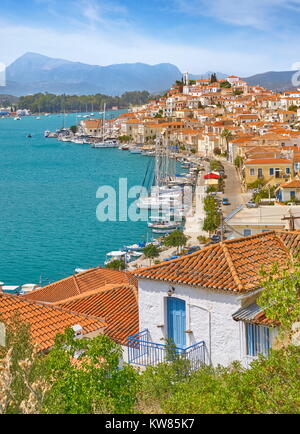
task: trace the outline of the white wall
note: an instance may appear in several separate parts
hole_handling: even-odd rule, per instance
[[[214,366],[218,364],[227,365],[236,360],[243,360],[242,340],[240,335],[241,329],[239,323],[233,320],[232,316],[242,305],[238,295],[211,291],[201,288],[195,288],[187,286],[171,284],[163,282],[141,279],[139,282],[139,304],[140,330],[149,329],[153,343],[164,343],[167,336],[167,325],[166,304],[167,292],[172,286],[175,287],[174,297],[180,298],[186,302],[186,328],[193,333],[187,333],[187,338],[186,345],[189,346],[201,341],[205,341],[207,352],[206,356],[207,362],[211,361]]]

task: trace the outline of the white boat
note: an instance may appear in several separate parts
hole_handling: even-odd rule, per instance
[[[173,230],[175,229],[153,229],[152,232],[158,234],[169,234],[175,231]]]
[[[75,271],[76,274],[79,274],[89,270],[85,269],[79,268],[76,268]]]
[[[133,258],[141,258],[139,257],[143,256],[143,252],[133,251],[131,251],[130,254]]]
[[[38,115],[38,117],[36,117],[36,120],[40,120],[41,119]]]
[[[169,230],[173,229],[174,230],[178,229],[182,224],[179,222],[155,222],[153,223],[148,223],[148,227],[152,229],[156,229]]]
[[[46,130],[44,133],[44,137],[47,138],[48,138],[51,133],[51,131],[50,130]]]
[[[20,120],[22,119],[18,116],[14,118],[15,121]]]
[[[97,143],[94,143],[90,146],[93,148],[117,148],[119,147],[119,143],[115,141],[111,140],[106,141]]]
[[[131,155],[132,154],[141,154],[142,152],[143,151],[139,148],[136,147],[132,148],[130,150]]]
[[[106,257],[105,265],[107,265],[115,261],[123,261],[126,263],[130,262],[131,258],[131,256],[128,252],[122,251],[112,251],[107,254]]]

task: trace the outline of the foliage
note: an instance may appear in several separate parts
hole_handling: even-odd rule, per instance
[[[133,138],[129,135],[123,135],[119,137],[120,144],[121,143],[127,143],[131,141],[132,139]]]
[[[243,158],[241,156],[237,156],[234,161],[234,164],[236,168],[241,168],[243,165]]]
[[[297,112],[298,108],[298,106],[296,105],[291,105],[290,107],[289,105],[288,111],[290,111]]]
[[[300,381],[299,369],[300,353],[300,347],[291,347],[287,350],[272,351],[269,359],[261,357],[253,362],[250,369],[243,369],[237,362],[226,368],[220,367],[215,369],[208,366],[202,368],[189,376],[181,377],[179,381],[171,376],[168,371],[164,376],[162,369],[154,375],[146,371],[143,377],[143,386],[147,391],[148,402],[159,401],[156,405],[160,407],[162,412],[169,414],[289,414],[300,414],[300,397],[299,393]],[[161,387],[159,387],[158,377],[161,379]],[[171,370],[171,366],[164,369]]]
[[[231,88],[231,85],[228,81],[224,80],[226,81],[221,81],[220,83],[220,87],[223,88]]]
[[[93,110],[102,110],[105,103],[108,109],[110,109],[115,106],[122,108],[126,108],[132,105],[141,105],[147,103],[151,97],[147,91],[141,92],[126,92],[120,97],[112,97],[101,94],[91,95],[84,95],[80,96],[76,95],[58,95],[47,93],[38,93],[33,95],[23,96],[18,99],[18,108],[23,109],[30,109],[32,113],[41,112],[47,112],[51,113],[67,111],[70,112],[78,112]]]
[[[234,89],[233,92],[234,95],[237,96],[244,94],[243,93],[243,91],[239,89]]]
[[[211,160],[210,163],[210,170],[215,171],[216,171],[220,170],[222,165],[220,164],[222,163],[216,160]]]
[[[168,247],[177,247],[177,252],[180,250],[178,249],[184,247],[187,243],[188,238],[184,234],[183,232],[179,230],[175,230],[170,234],[165,237],[164,241],[164,245]]]
[[[149,259],[150,259],[150,265],[152,260],[155,258],[159,257],[160,253],[160,249],[156,246],[153,244],[148,244],[143,250],[144,255]]]
[[[300,321],[300,256],[291,261],[289,261],[283,266],[276,263],[269,269],[267,270],[263,268],[261,272],[264,279],[262,283],[263,290],[257,302],[264,311],[267,317],[271,320],[277,323],[280,323],[283,330],[290,328],[295,321]]]
[[[106,265],[106,268],[113,270],[124,270],[126,267],[126,265],[124,261],[122,260],[114,260]]]
[[[211,185],[207,187],[206,192],[209,193],[213,193],[218,191],[218,189],[215,185]]]
[[[217,82],[218,82],[218,80],[216,74],[217,73],[213,73],[212,75],[211,73],[210,82],[211,84]]]
[[[217,203],[213,196],[209,195],[204,199],[204,209],[206,212],[206,217],[204,221],[203,228],[204,231],[209,232],[214,232],[220,225],[221,221],[221,217],[219,212]]]
[[[73,134],[76,134],[78,130],[78,128],[75,124],[74,126],[71,126],[70,129]]]
[[[198,236],[197,239],[198,240],[200,244],[206,244],[209,240],[208,238],[202,235],[200,236]]]
[[[52,386],[45,399],[44,412],[50,414],[79,414],[102,413],[132,413],[135,403],[137,372],[131,367],[126,365],[119,369],[119,362],[122,351],[121,347],[104,334],[93,339],[75,339],[73,330],[67,330],[64,335],[58,335],[54,347],[45,360],[46,374]]]
[[[6,338],[5,347],[0,347],[0,369],[1,373],[0,380],[0,413],[12,414],[27,413],[37,413],[41,411],[44,395],[48,388],[46,382],[41,378],[42,374],[40,367],[40,359],[37,352],[31,341],[29,324],[21,322],[19,315],[17,314],[8,322],[3,321],[6,328]]]
[[[221,155],[221,149],[219,147],[215,147],[213,152],[215,152],[213,153],[217,156]]]
[[[275,186],[269,186],[268,188],[266,187],[261,189],[258,193],[254,193],[253,196],[253,200],[258,203],[259,203],[261,199],[271,198],[275,198],[276,196],[276,191],[277,187]]]
[[[260,178],[259,178],[252,183],[249,183],[247,186],[248,189],[253,189],[260,188],[266,184],[266,182],[264,178],[264,177]]]

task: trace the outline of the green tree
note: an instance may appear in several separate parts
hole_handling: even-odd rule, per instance
[[[217,73],[213,73],[214,74],[211,74],[210,81],[211,85],[213,83],[219,82],[218,81],[216,74]]]
[[[126,267],[126,265],[124,261],[122,260],[114,260],[106,265],[106,268],[113,270],[120,270],[120,271],[125,269]]]
[[[153,244],[148,244],[143,250],[143,252],[146,258],[148,258],[150,261],[150,266],[153,259],[159,257],[160,253],[160,249],[156,246]]]
[[[227,129],[224,129],[221,134],[221,137],[225,139],[226,141],[226,149],[228,155],[229,153],[229,141],[233,139],[233,135],[231,131]]]
[[[220,87],[223,88],[231,88],[231,85],[228,81],[224,80],[226,81],[221,81],[220,83]]]
[[[239,156],[237,156],[234,161],[234,164],[236,168],[241,168],[243,165],[243,158]]]
[[[123,413],[128,414],[133,412],[136,398],[136,389],[137,373],[130,365],[125,365],[120,369],[120,359],[122,352],[122,348],[107,336],[103,335],[90,339],[75,339],[73,330],[67,330],[64,335],[57,335],[54,347],[45,359],[46,373],[47,377],[51,383],[51,388],[45,397],[44,412],[50,414],[80,414],[103,413]]]
[[[298,106],[296,105],[293,105],[289,106],[288,110],[290,111],[297,112],[298,108]]]
[[[75,124],[74,126],[71,126],[70,129],[73,134],[76,134],[78,130],[78,128]]]
[[[276,323],[280,324],[283,331],[290,329],[293,323],[300,320],[300,255],[296,258],[289,261],[284,265],[276,263],[269,269],[263,268],[261,272],[264,279],[262,283],[263,290],[257,302],[264,311],[267,317]]]
[[[244,369],[237,362],[226,368],[221,367],[215,368],[208,366],[203,367],[198,371],[186,377],[182,375],[178,381],[170,376],[167,371],[170,367],[165,366],[166,375],[163,374],[163,367],[160,367],[161,388],[158,384],[158,377],[145,372],[143,386],[147,391],[147,401],[150,408],[161,408],[161,412],[169,414],[300,414],[300,397],[299,393],[300,383],[299,367],[300,347],[291,347],[287,350],[272,351],[269,359],[262,357],[251,363],[251,369]],[[165,382],[168,377],[169,381]]]
[[[168,247],[175,247],[177,248],[177,252],[178,254],[179,250],[185,246],[186,246],[188,240],[187,236],[185,236],[183,232],[179,230],[176,230],[171,233],[172,234],[167,235],[165,239],[164,240],[164,245]]]

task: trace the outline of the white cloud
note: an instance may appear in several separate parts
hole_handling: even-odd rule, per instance
[[[280,11],[300,12],[300,0],[215,0],[176,0],[179,9],[183,12],[205,16],[209,17],[213,17],[223,22],[237,26],[244,26],[256,28],[262,30],[270,29],[275,22],[280,24],[281,16]]]

